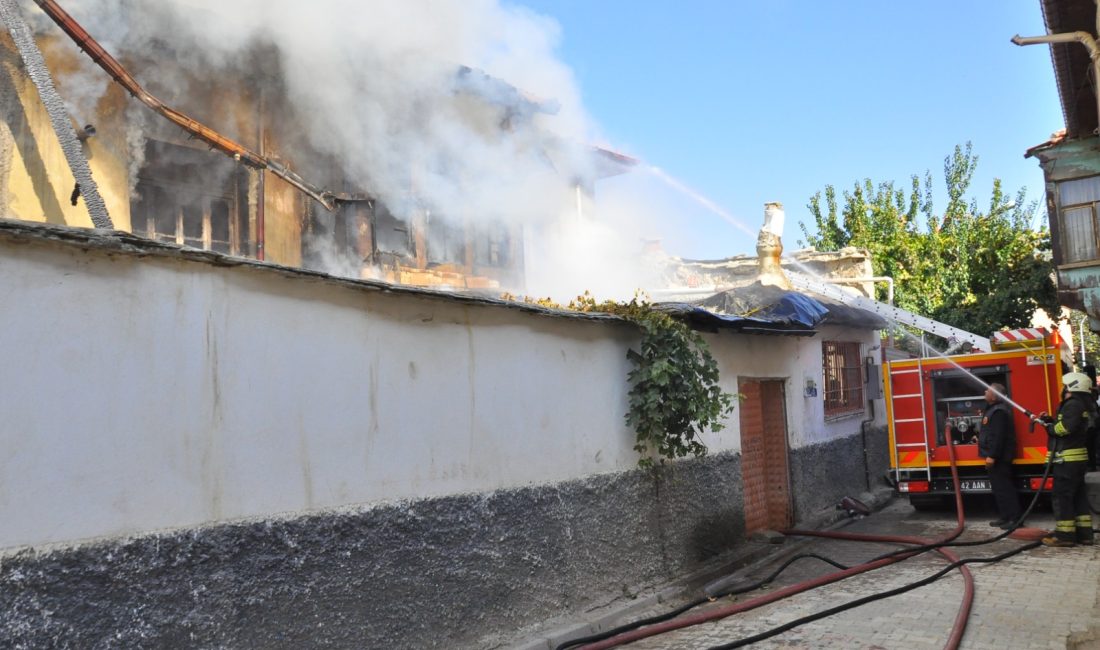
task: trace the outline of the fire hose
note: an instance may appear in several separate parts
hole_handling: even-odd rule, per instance
[[[862,605],[874,601],[894,596],[931,583],[946,575],[953,568],[969,563],[994,563],[1039,546],[1038,541],[1022,545],[999,555],[987,558],[970,558],[954,562],[944,569],[931,576],[895,589],[871,595],[797,619],[758,634],[708,649],[709,650],[724,650],[741,647],[772,637],[794,628]],[[1037,490],[1025,511],[1002,533],[991,538],[962,542],[946,542],[938,547],[950,546],[954,547],[983,545],[999,541],[1014,532],[1030,514],[1037,503],[1040,494]],[[966,620],[962,621],[961,628],[957,619],[946,647],[957,647],[965,630]],[[873,559],[879,559],[902,553],[909,557],[937,547],[931,544],[921,547],[904,549]],[[1040,485],[1044,485],[1050,472],[1055,454],[1051,453],[1048,457]],[[1032,427],[1037,422],[1049,430],[1049,422],[1035,418],[1032,414],[1028,413],[1032,420]],[[805,534],[824,537],[832,537],[829,532],[805,531]],[[957,504],[961,502],[961,495],[956,487]],[[1052,437],[1056,448],[1060,441]]]
[[[753,599],[716,608],[690,616],[669,620],[641,629],[633,629],[587,645],[581,646],[581,650],[602,650],[670,631],[720,619],[768,604],[802,592],[901,561],[923,551],[910,552],[904,548],[899,554],[874,560],[852,567],[782,588],[776,591]],[[957,514],[957,527],[935,541],[909,536],[884,536],[831,533],[841,539],[925,545],[943,544],[952,541],[960,535],[964,528],[964,515],[953,446],[948,447],[956,496]],[[957,648],[966,624],[974,594],[972,574],[964,564],[958,564],[965,581],[964,597],[947,648]],[[951,551],[942,548],[935,548],[954,565],[960,561]]]
[[[211,147],[252,168],[270,171],[318,202],[330,211],[334,210],[338,201],[358,201],[367,199],[359,195],[338,194],[319,187],[307,181],[283,164],[253,151],[168,105],[150,93],[70,15],[53,0],[33,0],[37,5],[101,68],[133,96],[152,110]]]
[[[795,561],[804,557],[815,557],[841,568],[839,564],[820,556],[806,554],[793,557],[766,578],[750,585],[718,592],[708,589],[708,598],[697,600],[664,615],[652,617],[613,629],[598,635],[573,640],[559,645],[559,650],[583,643],[606,640],[608,644],[594,643],[584,648],[602,648],[629,642],[682,627],[739,613],[793,594],[868,570],[934,550],[952,560],[948,567],[930,577],[895,589],[861,598],[787,623],[757,635],[712,648],[716,650],[739,647],[777,635],[801,625],[877,600],[890,597],[934,582],[956,568],[960,568],[964,576],[964,598],[945,648],[957,648],[964,634],[973,598],[973,577],[965,566],[969,563],[990,563],[999,561],[1038,546],[1038,542],[1023,545],[994,557],[959,559],[944,548],[990,544],[1005,538],[1018,528],[1035,507],[1040,493],[1036,492],[1025,511],[1007,530],[991,538],[964,542],[953,541],[962,531],[964,515],[953,446],[948,447],[956,498],[957,528],[939,540],[930,542],[920,538],[892,536],[861,535],[822,531],[786,530],[785,534],[865,541],[912,543],[919,544],[876,557],[864,564],[813,580],[791,586],[760,598],[729,606],[658,628],[653,624],[662,623],[709,600],[755,589],[771,580]],[[1047,461],[1040,484],[1044,485],[1051,469],[1053,457],[1052,453]],[[653,625],[645,630],[633,631],[644,625]]]

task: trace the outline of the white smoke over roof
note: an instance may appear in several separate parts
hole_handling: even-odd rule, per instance
[[[576,182],[590,183],[595,173],[590,143],[598,139],[598,131],[586,114],[571,70],[554,55],[560,36],[556,22],[525,9],[490,0],[310,0],[64,0],[63,7],[109,51],[124,62],[140,61],[129,70],[154,92],[175,90],[164,100],[251,146],[256,138],[236,133],[230,119],[201,97],[211,86],[241,84],[240,76],[212,74],[220,70],[246,70],[257,61],[277,74],[303,133],[293,134],[337,162],[350,191],[365,191],[383,200],[395,213],[420,208],[456,219],[490,222],[499,219],[537,229],[573,210]],[[110,84],[109,77],[83,56],[80,70],[57,79],[78,121],[91,121],[95,104]],[[567,263],[576,269],[559,277],[597,277],[607,263],[622,267],[628,261],[608,259],[618,247],[569,250],[569,242],[559,242],[565,249],[549,252],[543,268]],[[42,33],[58,34],[58,29],[27,0],[27,12]],[[529,287],[532,293],[576,294],[588,287],[582,285],[565,288]],[[478,88],[481,71],[500,86]],[[635,288],[630,281],[613,293],[628,295]],[[481,93],[472,106],[463,96]],[[296,170],[308,178],[311,171],[298,164]],[[294,163],[295,151],[284,151],[285,157]]]

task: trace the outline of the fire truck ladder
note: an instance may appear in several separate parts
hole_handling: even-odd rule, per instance
[[[902,468],[900,454],[904,449],[923,450],[925,480],[931,482],[931,449],[929,445],[929,434],[927,426],[926,407],[923,376],[923,358],[917,358],[917,368],[897,370],[890,368],[889,375],[891,386],[894,385],[893,378],[898,375],[917,374],[917,392],[897,395],[891,389],[892,412],[897,413],[897,405],[900,400],[917,399],[921,406],[921,418],[894,419],[894,455],[895,481],[900,481]],[[921,442],[897,442],[898,430],[899,425],[910,425],[920,421],[922,431]],[[916,467],[911,467],[907,470],[911,472],[920,470]]]
[[[976,349],[986,352],[992,351],[990,339],[913,313],[906,310],[849,292],[835,285],[824,282],[803,274],[784,270],[786,274],[792,286],[798,289],[812,292],[851,306],[875,313],[892,322],[911,326],[928,333],[959,343],[969,343]]]
[[[985,352],[993,351],[990,339],[913,313],[845,290],[833,284],[827,283],[807,275],[784,270],[792,287],[829,298],[838,302],[877,314],[894,323],[907,325],[951,341],[953,348],[963,343],[970,343],[975,349]],[[918,392],[898,395],[891,390],[893,412],[897,412],[896,406],[900,400],[919,399],[921,406],[921,442],[898,442],[898,425],[910,426],[918,421],[914,418],[910,419],[894,420],[895,456],[895,478],[900,480],[902,469],[900,454],[902,450],[923,451],[924,459],[923,469],[926,480],[931,481],[931,448],[928,428],[924,384],[922,380],[923,356],[917,359],[917,367],[913,369],[890,371],[892,387],[894,375],[916,373]],[[918,472],[922,469],[918,466],[906,468],[910,472]],[[929,349],[921,338],[922,355]]]

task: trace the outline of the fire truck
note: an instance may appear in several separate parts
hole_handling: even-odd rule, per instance
[[[1059,402],[1062,373],[1072,371],[1070,351],[1057,332],[1038,327],[997,332],[991,337],[988,351],[884,361],[883,379],[890,443],[890,469],[897,491],[908,496],[916,508],[936,507],[954,494],[947,444],[955,447],[960,486],[962,493],[991,493],[983,459],[978,456],[977,441],[981,428],[985,386],[995,382],[1004,385],[1010,401],[1032,413],[1054,413]],[[1047,449],[1047,435],[1043,427],[1032,426],[1027,415],[1018,408],[1012,408],[1016,433],[1015,482],[1020,494],[1051,489],[1052,478],[1041,484]]]
[[[1047,450],[1047,434],[1042,426],[1033,426],[1021,408],[1035,414],[1054,413],[1059,403],[1062,375],[1072,370],[1072,354],[1058,332],[1042,328],[1027,328],[997,332],[988,338],[841,289],[823,280],[798,273],[787,272],[791,285],[880,315],[893,323],[903,324],[960,345],[969,345],[973,352],[961,354],[931,354],[916,358],[884,360],[882,371],[890,445],[890,477],[899,493],[907,494],[915,507],[926,508],[945,504],[954,494],[947,444],[954,444],[961,491],[965,493],[992,493],[983,460],[977,453],[986,385],[998,382],[1006,387],[1005,395],[1019,408],[1012,408],[1017,444],[1014,462],[1016,486],[1021,494],[1052,490],[1052,479],[1042,480]]]

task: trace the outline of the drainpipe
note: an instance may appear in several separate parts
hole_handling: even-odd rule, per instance
[[[1085,338],[1085,324],[1089,317],[1085,316],[1079,320],[1080,346],[1080,360],[1081,366],[1083,369],[1086,363]]]
[[[1022,37],[1017,34],[1010,41],[1019,46],[1038,44],[1072,43],[1077,42],[1082,44],[1086,49],[1092,64],[1094,90],[1096,97],[1097,111],[1100,116],[1100,46],[1092,35],[1083,31],[1075,31],[1075,32],[1033,37]],[[1100,33],[1100,11],[1097,12],[1097,32]]]
[[[258,180],[257,188],[256,231],[256,247],[255,251],[256,259],[260,261],[265,261],[265,214],[266,192],[266,169],[257,169]],[[265,113],[266,108],[264,91],[262,87],[259,94],[258,111],[258,139],[259,153],[261,157],[266,157],[266,136]]]

